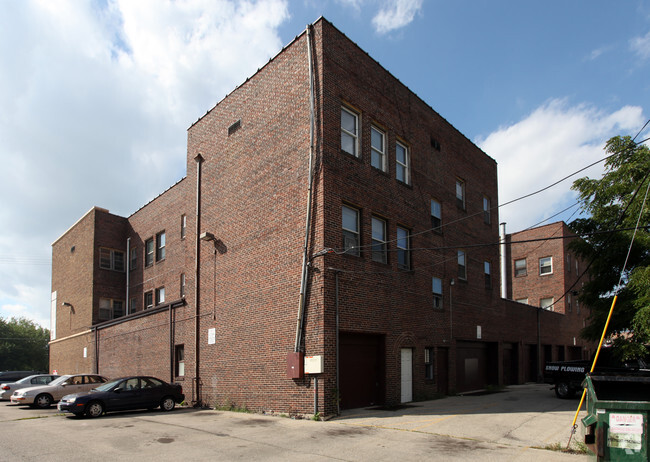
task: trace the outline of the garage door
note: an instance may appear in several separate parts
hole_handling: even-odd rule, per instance
[[[489,343],[479,342],[457,342],[457,386],[459,392],[464,392],[484,389],[489,384],[494,384],[498,383],[498,378],[494,375],[498,368],[496,346]]]
[[[384,404],[385,377],[384,366],[384,336],[346,333],[340,333],[340,404],[342,409],[347,409]]]

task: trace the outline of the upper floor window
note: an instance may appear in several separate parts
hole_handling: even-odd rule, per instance
[[[396,179],[404,183],[409,184],[410,182],[410,166],[409,151],[407,147],[398,141],[396,144]]]
[[[145,309],[149,309],[153,307],[153,291],[149,291],[144,293],[144,307]]]
[[[462,250],[458,250],[457,254],[458,274],[458,278],[464,280],[468,279],[467,278],[466,257],[466,253]]]
[[[183,239],[186,237],[187,225],[187,217],[184,213],[181,217],[181,239]]]
[[[99,321],[105,321],[123,316],[124,314],[124,302],[120,300],[116,300],[105,298],[99,298]]]
[[[540,299],[540,307],[543,309],[553,311],[553,307],[554,299],[553,297],[546,297],[548,298],[544,298]]]
[[[154,260],[154,243],[153,238],[150,238],[145,241],[145,266],[148,266],[147,267],[152,265]]]
[[[130,250],[130,257],[129,270],[133,270],[137,268],[137,248],[133,246]]]
[[[431,199],[431,224],[434,232],[441,232],[441,227],[442,223],[441,216],[441,203],[434,199]]]
[[[411,269],[410,240],[410,233],[408,229],[400,227],[397,227],[397,238],[396,243],[397,247],[398,267],[402,269]]]
[[[491,202],[489,198],[485,196],[483,198],[483,211],[484,223],[489,224],[491,223]]]
[[[185,273],[181,273],[180,278],[180,294],[181,298],[184,298],[186,294],[186,280]]]
[[[105,248],[99,248],[100,268],[112,270],[117,271],[124,271],[125,260],[124,259],[124,252],[116,250]]]
[[[360,244],[359,223],[359,210],[346,206],[342,206],[342,219],[343,241],[343,246],[345,253],[352,255],[358,256],[360,255],[359,248]]]
[[[129,302],[128,314],[131,314],[136,312],[137,310],[137,299],[136,297],[132,297]]]
[[[484,263],[484,271],[485,287],[486,289],[490,289],[492,288],[491,267],[491,263],[486,261]]]
[[[165,302],[165,290],[164,286],[159,288],[155,289],[155,304],[156,306],[161,304]]]
[[[371,129],[371,165],[379,170],[386,171],[386,163],[385,140],[385,133],[373,126]]]
[[[544,257],[539,259],[539,274],[542,275],[550,274],[553,272],[552,263],[552,257]]]
[[[359,119],[357,114],[342,106],[341,111],[341,149],[346,152],[355,156],[359,157],[358,136],[359,132],[358,127],[358,123]]]
[[[567,293],[566,300],[568,308],[568,312],[572,312],[572,298],[570,292],[568,295]]]
[[[466,195],[465,186],[465,182],[457,178],[456,183],[456,199],[457,207],[465,211],[466,204],[466,200],[465,199]]]
[[[515,260],[514,265],[514,271],[515,277],[522,276],[526,276],[527,274],[527,262],[525,258],[523,259],[519,259]]]
[[[437,309],[442,309],[442,280],[436,277],[432,277],[432,283],[433,303],[433,307]]]
[[[372,216],[372,260],[381,263],[387,263],[386,225],[386,221]]]
[[[571,271],[571,254],[567,254],[566,257],[567,265],[566,263],[567,272],[570,273]]]
[[[529,303],[528,298],[521,298],[514,300],[519,303],[527,304]]]
[[[166,239],[166,235],[164,231],[157,233],[156,236],[156,261],[160,261],[165,259],[165,251]]]

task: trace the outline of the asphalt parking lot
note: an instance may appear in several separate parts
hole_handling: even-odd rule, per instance
[[[521,461],[587,461],[590,456],[565,453],[548,449],[553,446],[566,447],[578,400],[558,400],[547,385],[528,384],[510,387],[502,392],[482,395],[450,397],[388,409],[373,408],[349,410],[327,421],[300,420],[283,417],[211,410],[179,409],[169,413],[158,411],[141,411],[110,414],[96,419],[78,419],[59,413],[55,408],[40,410],[0,403],[0,461],[29,461],[45,458],[52,461],[78,461],[110,456],[129,460],[333,460],[356,461],[370,460]],[[583,441],[578,433],[573,441]]]

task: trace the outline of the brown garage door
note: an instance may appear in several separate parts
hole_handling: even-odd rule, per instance
[[[485,342],[465,342],[459,341],[457,344],[457,386],[459,392],[471,391],[484,389],[489,384],[494,384],[499,383],[495,373],[498,369],[496,345]]]
[[[340,333],[340,387],[341,409],[348,409],[376,405],[384,403],[385,385],[384,350],[384,336],[347,333]]]

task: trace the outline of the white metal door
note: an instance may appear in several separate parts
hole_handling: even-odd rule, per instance
[[[403,348],[405,349],[401,349],[401,403],[412,402],[412,350],[408,348]]]

